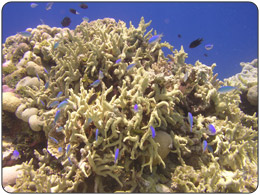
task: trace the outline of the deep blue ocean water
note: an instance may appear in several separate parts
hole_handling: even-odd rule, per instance
[[[183,2],[119,2],[87,2],[88,9],[80,9],[79,2],[75,3],[64,2],[64,3],[55,2],[50,10],[45,9],[47,2],[40,2],[36,8],[31,8],[31,2],[11,2],[4,5],[2,9],[2,43],[4,43],[6,38],[28,28],[35,28],[44,21],[44,23],[52,27],[62,27],[61,23],[62,19],[66,16],[70,17],[72,21],[69,28],[73,29],[82,22],[82,17],[85,16],[89,17],[90,21],[107,17],[125,21],[129,27],[129,20],[136,27],[137,27],[141,17],[144,16],[146,22],[153,20],[148,30],[152,28],[158,32],[163,34],[162,41],[166,41],[173,45],[175,49],[179,50],[182,44],[185,50],[188,54],[187,63],[194,64],[197,59],[204,64],[209,65],[216,62],[217,66],[213,72],[219,74],[218,78],[222,80],[235,74],[241,71],[240,62],[249,62],[258,57],[258,11],[256,5],[250,2],[238,3],[233,2],[213,3],[197,2],[193,3]],[[199,38],[204,38],[202,44],[194,48],[189,48],[189,44]],[[70,7],[75,9],[81,14],[75,15],[69,12]],[[207,44],[214,44],[213,49],[207,51],[204,46]],[[170,50],[164,49],[166,54],[170,53]],[[177,37],[180,33],[181,37]]]

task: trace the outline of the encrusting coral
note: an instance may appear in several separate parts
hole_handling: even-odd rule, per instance
[[[213,75],[213,69],[217,65],[207,66],[198,61],[193,65],[185,63],[187,56],[183,48],[173,51],[173,46],[166,42],[150,42],[153,30],[145,31],[151,22],[146,23],[142,17],[137,29],[132,24],[127,28],[124,22],[107,18],[89,22],[84,21],[73,30],[66,28],[51,28],[43,24],[34,29],[27,29],[32,35],[28,38],[17,35],[7,38],[3,51],[5,61],[20,65],[13,73],[24,68],[26,74],[19,80],[12,81],[10,76],[8,82],[18,86],[16,92],[20,94],[23,103],[16,109],[16,116],[28,122],[32,130],[45,132],[45,142],[42,147],[34,150],[34,157],[23,163],[20,169],[22,173],[17,178],[16,183],[13,187],[15,192],[184,192],[250,192],[255,190],[257,173],[255,168],[257,161],[257,118],[244,113],[239,109],[240,98],[238,89],[234,93],[222,94],[218,93],[218,88],[224,83],[217,79],[217,75]],[[192,133],[190,130],[187,117],[189,111],[193,116]],[[215,125],[216,132],[213,136],[208,129],[209,124]],[[22,42],[27,49],[24,55],[18,52]],[[164,56],[163,46],[172,51],[172,55]],[[206,140],[211,149],[203,150],[202,141]],[[29,79],[34,79],[33,86]]]

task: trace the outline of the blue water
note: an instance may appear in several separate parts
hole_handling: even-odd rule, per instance
[[[81,9],[78,3],[54,3],[52,10],[45,10],[46,2],[38,3],[39,7],[31,8],[29,3],[19,3],[7,3],[2,9],[2,42],[4,43],[6,38],[28,28],[35,28],[41,23],[40,18],[46,24],[52,27],[61,27],[61,21],[66,16],[70,17],[72,21],[69,28],[73,29],[82,22],[82,16],[88,16],[90,20],[101,19],[107,17],[125,21],[129,27],[129,20],[136,28],[142,15],[147,22],[153,20],[148,30],[152,28],[159,33],[163,33],[162,41],[168,41],[174,48],[179,50],[182,44],[185,50],[188,54],[188,58],[185,62],[194,64],[197,59],[204,64],[209,65],[216,62],[217,66],[213,72],[219,74],[218,78],[222,80],[235,74],[241,71],[240,62],[249,62],[258,57],[258,11],[256,5],[248,2],[240,3],[182,3],[178,2],[150,3],[132,3],[134,2],[110,3],[94,2],[87,3],[89,9]],[[190,49],[189,45],[194,39],[202,38],[205,40],[198,47]],[[69,12],[70,7],[76,9],[81,15],[75,15]],[[209,43],[214,45],[212,50],[207,51],[204,46]],[[164,49],[166,54],[170,53],[169,49]],[[181,33],[181,39],[177,36]],[[204,56],[205,52],[209,57]]]

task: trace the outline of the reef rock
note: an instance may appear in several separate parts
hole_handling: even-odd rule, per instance
[[[33,78],[28,76],[26,77],[25,77],[18,82],[16,86],[16,90],[18,90],[25,86],[30,86],[28,87],[34,86],[39,87],[40,85],[40,80],[39,82],[37,77],[33,77]]]
[[[20,43],[17,47],[13,54],[14,59],[15,58],[19,58],[18,59],[22,57],[24,54],[26,52],[30,50],[30,47],[25,43]]]
[[[22,114],[25,109],[26,109],[26,105],[24,104],[20,104],[15,113],[15,116],[16,114],[17,118],[22,119]]]
[[[3,93],[3,110],[10,112],[13,112],[14,113],[19,105],[21,104],[21,100],[15,96],[15,94],[11,92],[7,92]]]
[[[247,95],[247,99],[251,105],[256,106],[258,105],[258,92],[257,85],[252,86],[254,87],[249,88]]]
[[[16,166],[8,167],[4,167],[2,170],[2,184],[4,188],[5,186],[15,184],[17,176],[17,175],[21,173],[22,172],[16,169],[21,168],[21,165],[14,165]]]
[[[37,74],[43,73],[44,69],[43,71],[43,67],[39,66],[39,65],[32,61],[29,61],[27,64],[26,70],[28,75],[33,76],[35,76],[37,72]]]
[[[34,115],[38,113],[38,109],[36,108],[28,108],[24,110],[21,115],[21,119],[26,122],[29,122],[29,118]]]
[[[154,137],[155,142],[159,143],[161,145],[158,148],[158,153],[162,159],[166,158],[169,153],[172,146],[172,140],[171,136],[167,133],[163,131],[160,131],[156,132],[156,134],[155,139]],[[160,162],[158,158],[156,159],[154,159],[153,164],[154,165],[158,164]]]
[[[31,115],[29,118],[29,124],[32,130],[36,131],[40,131],[42,128],[44,122],[38,119],[40,118],[36,115]]]

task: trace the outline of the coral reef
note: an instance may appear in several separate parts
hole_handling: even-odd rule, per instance
[[[241,62],[240,65],[242,67],[242,71],[239,73],[229,78],[224,79],[224,81],[229,83],[233,86],[239,86],[239,88],[243,91],[247,91],[248,89],[249,88],[255,85],[257,85],[258,73],[258,59],[254,59],[252,62],[244,63],[246,62]]]
[[[173,46],[160,40],[152,41],[157,34],[153,29],[145,32],[151,21],[146,24],[143,17],[136,29],[131,22],[128,29],[123,21],[107,18],[89,22],[84,21],[74,30],[57,28],[41,25],[34,29],[26,29],[31,33],[31,37],[24,37],[19,34],[9,37],[3,45],[4,61],[18,68],[4,72],[4,83],[15,90],[20,97],[20,103],[12,111],[20,119],[28,123],[31,131],[24,130],[33,141],[20,144],[22,134],[18,136],[17,151],[23,151],[19,171],[15,184],[10,187],[13,192],[52,192],[56,193],[67,192],[251,192],[256,189],[257,181],[257,118],[255,113],[251,115],[244,113],[240,108],[240,90],[224,94],[218,93],[218,88],[224,83],[217,79],[217,74],[213,75],[214,64],[207,66],[198,61],[193,65],[184,62],[188,56],[183,47],[179,50],[173,50]],[[188,111],[193,114],[192,132],[187,117]],[[171,50],[172,54],[165,57],[162,50],[163,46]],[[208,128],[209,123],[215,126],[216,134],[210,134]],[[205,152],[202,146],[203,141],[207,141],[208,148]]]
[[[258,59],[255,59],[251,62],[241,62],[240,64],[242,67],[242,71],[239,73],[231,77],[224,79],[224,80],[227,85],[236,86],[241,92],[240,97],[241,95],[241,103],[240,107],[244,112],[249,114],[251,115],[255,112],[257,112],[258,106],[258,92],[257,88],[258,84]]]

